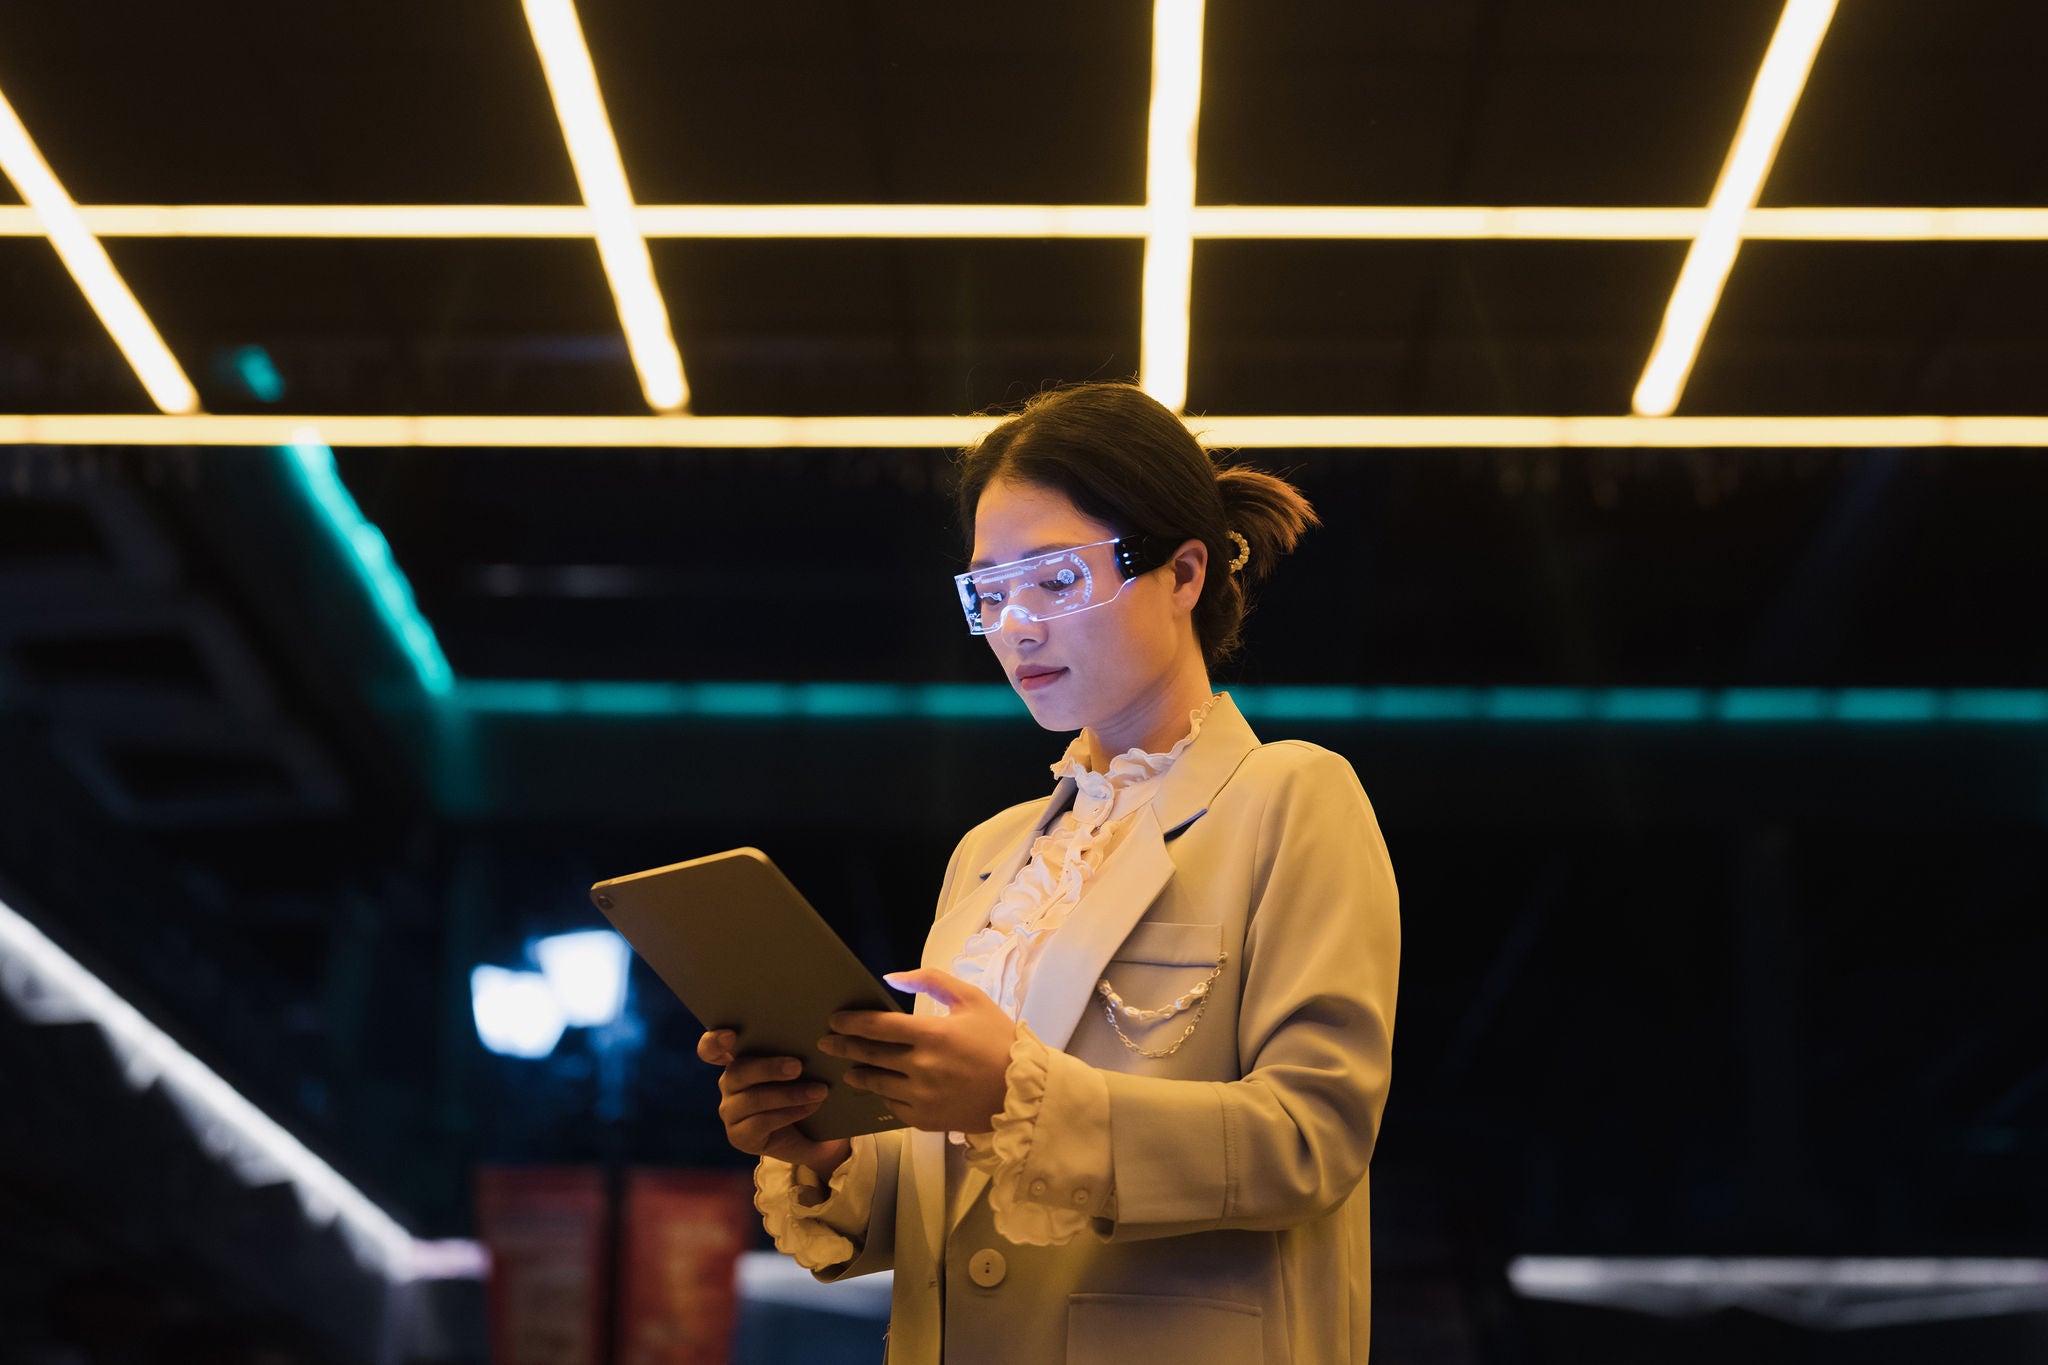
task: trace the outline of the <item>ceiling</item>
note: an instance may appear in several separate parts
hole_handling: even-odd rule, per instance
[[[1198,204],[1699,207],[1712,190],[1779,8],[1768,0],[1701,5],[1455,0],[1443,4],[1208,6],[1196,175]],[[1150,7],[1067,3],[1013,11],[938,5],[587,6],[583,24],[633,192],[641,204],[1143,204]],[[204,5],[136,12],[68,2],[14,8],[0,83],[76,200],[89,204],[576,204],[578,190],[519,8],[476,0],[454,4]],[[1684,252],[1684,241],[1225,241],[1195,246],[1188,407],[1193,413],[1624,413]],[[643,409],[596,256],[587,240],[307,240],[114,237],[112,257],[215,413],[261,408],[222,357],[253,344],[272,355],[289,411],[320,413],[631,413]],[[964,413],[1020,398],[1050,378],[1117,377],[1137,370],[1142,243],[1134,240],[663,240],[650,244],[700,414]],[[1681,408],[1682,413],[2036,413],[2048,276],[2039,242],[1758,241],[1744,247]],[[2025,155],[2048,131],[2029,68],[2048,30],[2039,10],[1990,0],[1864,0],[1836,15],[1761,198],[1765,207],[2041,207],[2048,179]],[[142,395],[43,242],[0,237],[4,407],[37,412],[140,411]]]

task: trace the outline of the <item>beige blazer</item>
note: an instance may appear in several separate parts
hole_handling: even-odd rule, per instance
[[[1369,1165],[1388,1088],[1399,947],[1397,887],[1375,816],[1350,764],[1337,753],[1299,740],[1261,744],[1226,692],[1106,861],[1037,965],[1021,1014],[1044,1042],[1102,1071],[1109,1087],[1113,1209],[1066,1246],[1017,1246],[995,1232],[983,1174],[970,1169],[958,1223],[945,1228],[945,1134],[903,1130],[878,1135],[873,1210],[853,1261],[815,1274],[826,1281],[894,1268],[888,1359],[894,1365],[1127,1364],[1143,1358],[1181,1365],[1316,1365],[1366,1361],[1370,1318]],[[961,840],[948,866],[922,963],[947,967],[1073,794],[1064,778],[1049,799],[1015,806],[978,825]],[[1105,976],[1130,1005],[1161,1006],[1207,976],[1225,954],[1205,1015],[1177,1052],[1154,1060],[1131,1050],[1112,1031],[1094,987]],[[1192,1014],[1124,1030],[1147,1051],[1169,1047]]]

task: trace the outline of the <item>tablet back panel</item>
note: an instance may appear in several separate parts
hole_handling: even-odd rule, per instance
[[[761,850],[745,847],[597,883],[590,899],[707,1029],[734,1028],[739,1056],[795,1056],[804,1062],[803,1079],[823,1080],[832,1086],[824,1103],[797,1127],[816,1141],[904,1126],[874,1094],[847,1086],[841,1079],[851,1062],[817,1052],[814,1043],[828,1032],[827,1018],[838,1009],[904,1010]]]

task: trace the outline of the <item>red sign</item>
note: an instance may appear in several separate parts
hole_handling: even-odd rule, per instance
[[[477,1217],[480,1238],[491,1254],[491,1269],[487,1287],[492,1365],[600,1365],[605,1289],[604,1269],[609,1230],[606,1190],[602,1172],[594,1168],[498,1167],[478,1170]]]
[[[619,1365],[727,1365],[736,1317],[735,1265],[739,1254],[750,1246],[757,1228],[751,1173],[638,1170],[630,1174],[626,1191],[618,1355]]]

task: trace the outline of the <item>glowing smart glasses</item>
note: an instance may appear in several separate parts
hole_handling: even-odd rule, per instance
[[[1128,582],[1162,562],[1150,558],[1135,540],[1121,537],[1062,549],[1023,559],[976,569],[954,577],[970,631],[978,636],[996,632],[1005,617],[1014,614],[1025,623],[1043,622],[1114,602]]]

